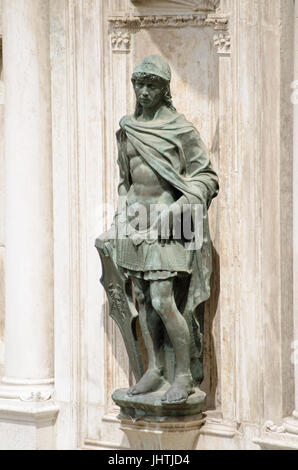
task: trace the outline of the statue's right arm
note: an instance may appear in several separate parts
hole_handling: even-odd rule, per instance
[[[126,154],[125,136],[124,132],[118,131],[117,135],[118,153],[118,159],[117,161],[119,169],[118,199],[118,206],[115,214],[110,229],[105,232],[98,237],[95,244],[101,246],[106,243],[115,240],[117,232],[116,227],[119,231],[119,224],[125,219],[126,209],[126,200],[129,189],[130,182],[129,171],[129,163]]]
[[[117,227],[118,224],[121,223],[119,219],[124,208],[126,204],[127,191],[126,191],[124,187],[119,186],[118,189],[118,206],[115,214],[113,220],[111,227],[105,232],[103,233],[97,238],[96,243],[97,246],[101,246],[106,243],[115,240],[117,232],[116,227],[119,231],[119,226]]]

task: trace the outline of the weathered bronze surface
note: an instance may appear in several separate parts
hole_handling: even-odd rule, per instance
[[[146,57],[135,69],[132,80],[136,96],[136,109],[134,115],[122,117],[117,135],[120,180],[118,189],[119,203],[113,226],[95,241],[102,261],[103,271],[102,281],[108,297],[111,315],[118,325],[124,340],[132,369],[137,383],[129,389],[116,391],[113,395],[114,401],[121,407],[122,413],[131,415],[174,416],[192,414],[203,408],[205,394],[198,388],[203,378],[202,355],[202,305],[210,296],[210,278],[212,270],[211,247],[208,222],[208,209],[212,200],[218,193],[217,177],[211,166],[209,156],[197,130],[183,115],[177,113],[172,102],[170,89],[171,69],[161,56]],[[144,374],[145,363],[140,346],[141,342],[145,343],[147,368]],[[138,321],[142,336],[138,335]],[[133,301],[133,290],[136,300],[136,307]]]

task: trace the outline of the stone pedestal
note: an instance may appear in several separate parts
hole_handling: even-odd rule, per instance
[[[201,415],[205,402],[206,394],[198,388],[192,395],[191,394],[185,403],[169,404],[162,402],[162,397],[166,392],[170,386],[166,381],[163,386],[155,392],[131,396],[126,394],[128,389],[120,389],[115,391],[112,396],[114,401],[120,408],[120,417],[136,420],[145,418],[155,422],[160,422],[167,418],[174,417],[174,418],[190,416]]]
[[[190,395],[186,403],[181,404],[164,404],[161,399],[170,385],[166,383],[160,389],[154,392],[142,395],[128,396],[127,389],[116,390],[112,397],[114,401],[120,408],[121,429],[126,435],[129,441],[131,448],[135,450],[188,450],[195,449],[200,429],[204,421],[202,412],[205,402],[206,394],[198,388],[194,394]]]
[[[136,450],[195,450],[199,435],[200,429],[205,421],[202,414],[194,416],[187,416],[178,418],[170,417],[164,417],[160,422],[151,421],[147,418],[134,421],[130,419],[122,419],[120,428],[126,435],[129,441],[131,449]]]

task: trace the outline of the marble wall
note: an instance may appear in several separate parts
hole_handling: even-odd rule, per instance
[[[50,239],[53,280],[47,295],[53,302],[54,347],[47,350],[47,361],[54,363],[55,392],[30,383],[30,407],[44,406],[48,417],[47,430],[39,442],[35,437],[25,446],[54,447],[61,449],[121,449],[130,446],[116,419],[118,411],[110,398],[114,388],[127,386],[133,380],[122,340],[114,324],[108,317],[105,295],[99,281],[102,272],[93,241],[111,222],[117,199],[118,171],[116,161],[115,133],[120,117],[134,110],[134,98],[130,78],[134,66],[145,54],[160,53],[169,61],[173,71],[172,90],[175,107],[197,126],[210,152],[213,165],[220,177],[221,194],[212,205],[210,215],[214,260],[211,299],[205,304],[204,379],[203,387],[208,395],[206,423],[201,429],[196,449],[223,449],[298,448],[297,413],[297,394],[293,356],[294,326],[297,314],[293,306],[293,164],[294,108],[291,98],[294,69],[295,3],[291,0],[133,0],[38,0],[37,5],[22,2],[27,23],[18,14],[18,28],[29,34],[28,19],[38,5],[42,14],[38,23],[32,16],[32,31],[43,38],[43,53],[47,54],[45,35],[39,28],[49,22],[50,74],[51,92],[45,97],[51,114],[51,142],[46,151],[52,158],[51,174],[42,176],[52,188],[52,235]],[[3,169],[4,154],[0,146],[0,368],[3,362],[4,296],[3,254],[5,241],[2,203],[6,192]],[[11,391],[5,381],[0,386],[0,434],[13,431],[8,409],[14,399],[15,413],[26,414],[20,389]],[[15,21],[9,9],[9,1],[5,0],[6,21]],[[14,350],[6,345],[6,370]],[[35,340],[31,345],[37,355],[42,346]],[[13,44],[3,41],[7,57]],[[35,162],[32,158],[32,174],[37,178]],[[6,320],[12,325],[10,310],[6,310]],[[7,447],[13,448],[12,438],[7,436]],[[46,61],[39,57],[41,66],[44,74]],[[30,229],[23,221],[24,234]],[[40,117],[47,118],[42,107]],[[6,23],[6,36],[11,31]]]
[[[0,371],[2,371],[4,364],[4,335],[5,313],[5,273],[4,269],[5,263],[4,257],[5,253],[5,209],[4,211],[5,203],[5,175],[4,148],[4,92],[3,71],[2,48],[2,41],[1,39],[0,62]],[[0,13],[0,31],[2,36],[2,16]],[[2,2],[0,2],[0,12],[2,7]]]

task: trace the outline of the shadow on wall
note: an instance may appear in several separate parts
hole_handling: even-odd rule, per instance
[[[215,11],[220,2],[216,0],[155,0],[155,8],[152,0],[138,0],[131,2],[136,6],[135,14],[146,15],[157,15],[161,12],[166,12],[178,17],[177,26],[169,27],[157,26],[138,29],[133,33],[135,37],[134,42],[135,63],[147,55],[152,54],[160,54],[168,61],[173,71],[183,84],[187,84],[189,88],[193,89],[198,97],[207,94],[212,99],[210,86],[206,87],[206,83],[210,84],[213,80],[218,78],[218,58],[214,46],[214,28],[209,25],[194,26],[191,24],[186,25],[178,19],[184,14],[188,16],[199,12],[210,13]],[[219,90],[215,83],[214,90]],[[167,5],[162,9],[162,4]]]
[[[220,196],[220,191],[218,196],[212,203],[209,213],[210,217],[211,235],[213,240],[212,247],[213,271],[210,283],[210,298],[206,303],[205,307],[204,352],[204,369],[205,379],[202,385],[207,395],[207,400],[206,405],[207,409],[216,409],[218,406],[218,399],[220,399],[220,389],[218,389],[218,368],[217,363],[220,362],[220,352],[215,343],[215,334],[219,344],[219,324],[220,320],[219,315],[220,279],[220,256],[217,250],[219,243],[219,224],[218,199]],[[216,130],[214,134],[210,151],[216,158],[217,162],[219,161],[220,148],[219,147],[219,120],[217,120]],[[218,164],[215,170],[219,175]]]
[[[213,273],[211,279],[211,295],[209,300],[205,304],[203,314],[204,318],[203,322],[204,344],[203,356],[204,378],[201,388],[206,392],[206,409],[217,409],[218,383],[218,377],[217,356],[215,346],[213,333],[215,317],[218,309],[218,305],[220,289],[220,259],[218,254],[213,245],[212,247],[213,265]]]
[[[207,396],[206,401],[206,409],[217,409],[219,404],[220,396],[220,389],[218,389],[218,362],[220,362],[220,352],[216,345],[219,341],[219,324],[220,320],[219,315],[220,279],[220,257],[217,248],[219,241],[219,223],[218,202],[219,195],[212,203],[209,212],[209,217],[211,229],[211,235],[213,240],[212,245],[212,251],[213,269],[210,284],[210,299],[205,303],[203,311],[203,323],[204,343],[203,356],[204,378],[201,388],[205,391]],[[218,119],[215,133],[213,137],[210,153],[218,159],[220,151],[219,146],[219,121]],[[218,168],[214,169],[219,173]]]
[[[198,98],[207,96],[211,101],[218,96],[218,59],[214,47],[213,40],[214,32],[211,27],[182,27],[174,30],[170,29],[163,30],[158,28],[149,30],[144,30],[136,31],[135,44],[135,53],[134,62],[137,63],[147,55],[154,54],[161,54],[169,63],[173,73],[178,78],[179,84],[175,85],[175,80],[172,81],[172,87],[179,86],[179,91],[184,86],[193,91]]]

